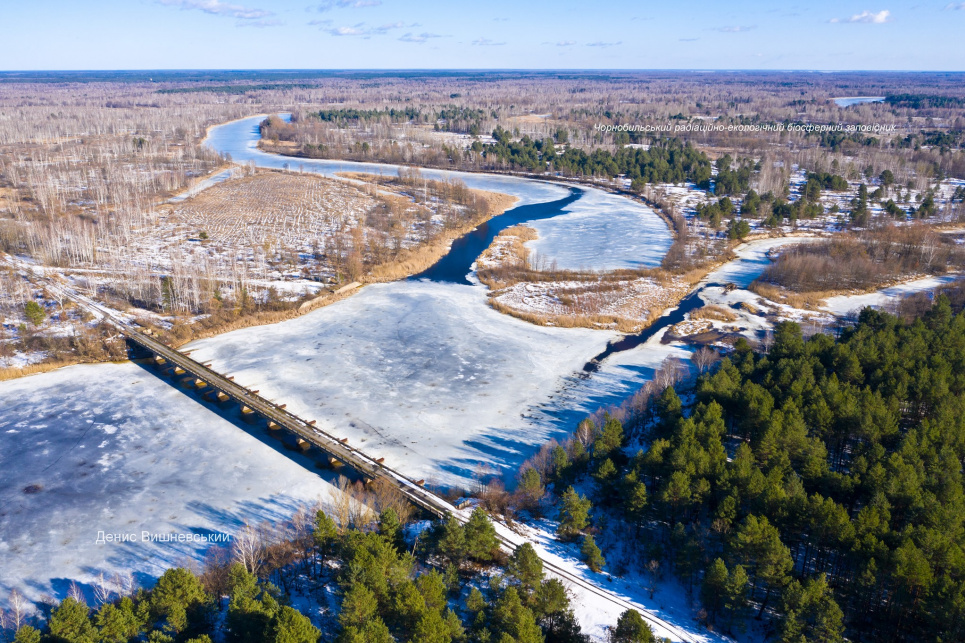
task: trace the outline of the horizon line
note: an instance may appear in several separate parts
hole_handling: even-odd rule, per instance
[[[346,72],[359,73],[404,73],[421,72],[442,73],[505,73],[509,72],[524,73],[550,73],[675,72],[708,73],[726,72],[737,73],[871,73],[919,73],[964,74],[965,70],[919,69],[831,69],[809,68],[716,68],[708,67],[672,68],[509,68],[425,68],[421,67],[403,68],[283,68],[279,67],[263,68],[234,68],[200,67],[198,68],[142,68],[120,69],[97,68],[85,69],[0,69],[0,73],[5,75],[16,74],[58,73],[65,74],[94,73],[142,73],[153,72],[176,73],[219,72],[258,72],[269,73],[273,72],[330,73]]]

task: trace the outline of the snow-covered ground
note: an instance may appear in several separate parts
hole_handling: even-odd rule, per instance
[[[739,260],[729,262],[711,272],[704,278],[703,282],[725,284],[732,283],[741,288],[746,288],[760,275],[770,262],[767,253],[783,246],[816,240],[814,236],[795,236],[787,237],[760,239],[747,242],[735,248],[734,253]]]
[[[693,601],[686,595],[686,590],[671,578],[655,582],[654,598],[650,598],[647,590],[648,580],[643,572],[632,571],[623,578],[606,573],[593,573],[581,560],[578,543],[563,543],[554,538],[556,524],[548,519],[532,524],[516,524],[514,532],[501,525],[496,525],[500,535],[517,544],[528,542],[536,549],[542,559],[563,571],[562,576],[549,569],[544,569],[549,577],[559,577],[572,595],[571,605],[584,633],[589,635],[593,641],[608,641],[608,631],[630,605],[643,614],[658,640],[668,639],[676,643],[705,643],[729,641],[726,637],[709,632],[697,624]],[[618,600],[595,592],[578,581],[585,581],[603,589]]]
[[[931,276],[902,283],[870,293],[857,295],[845,295],[828,298],[822,308],[838,316],[845,316],[869,306],[879,308],[894,300],[919,292],[932,290],[962,278],[961,274],[956,273],[939,276]]]
[[[10,588],[17,587],[32,601],[47,595],[63,597],[74,580],[87,590],[103,575],[134,573],[135,583],[147,584],[164,569],[194,558],[213,543],[221,534],[234,535],[246,521],[255,526],[263,520],[288,519],[299,507],[317,500],[328,501],[331,485],[306,466],[299,466],[300,456],[285,451],[279,442],[251,428],[249,433],[153,373],[133,363],[73,367],[2,383],[0,391],[0,557],[0,602],[7,600]],[[212,537],[208,542],[143,542],[143,532],[192,538]],[[134,541],[97,543],[99,533],[136,535]]]

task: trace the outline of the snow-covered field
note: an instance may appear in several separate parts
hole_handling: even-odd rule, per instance
[[[956,273],[939,276],[931,276],[906,282],[871,293],[856,295],[845,295],[828,298],[825,302],[824,309],[838,316],[845,316],[869,306],[879,308],[899,298],[923,291],[929,291],[962,278],[961,274]]]
[[[166,568],[196,557],[212,542],[143,542],[142,532],[196,538],[235,534],[245,521],[255,525],[265,520],[287,519],[303,504],[329,499],[330,485],[306,466],[293,463],[300,457],[284,451],[280,443],[253,430],[250,434],[154,374],[133,363],[70,367],[46,374],[5,382],[0,387],[0,550],[0,596],[5,601],[11,588],[17,587],[32,601],[47,595],[63,597],[74,580],[89,592],[99,578],[134,572],[134,582],[145,585]],[[136,541],[97,543],[101,530],[107,534],[135,534]]]

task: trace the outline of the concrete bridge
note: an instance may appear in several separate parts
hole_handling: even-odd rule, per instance
[[[315,426],[315,421],[307,421],[286,410],[285,405],[278,405],[192,358],[187,354],[170,347],[115,316],[111,310],[55,280],[51,279],[35,266],[0,253],[0,260],[26,273],[32,280],[43,283],[45,287],[80,306],[113,326],[136,348],[149,356],[159,368],[170,370],[174,376],[194,377],[194,386],[199,389],[210,387],[214,401],[233,399],[241,406],[242,414],[250,417],[256,415],[265,419],[270,430],[286,430],[296,436],[300,446],[307,444],[320,450],[330,458],[351,468],[366,480],[383,479],[394,485],[413,505],[441,519],[453,514],[461,522],[468,520],[454,506],[422,486],[422,481],[413,480],[378,459],[374,459],[335,436]],[[623,609],[636,609],[646,621],[673,633],[676,641],[697,643],[699,639],[682,628],[659,617],[642,606],[591,582],[541,555],[545,572]],[[505,524],[494,520],[501,547],[510,554],[525,540],[516,536]]]

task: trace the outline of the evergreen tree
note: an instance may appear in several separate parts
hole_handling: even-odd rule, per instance
[[[399,552],[405,548],[402,527],[397,511],[390,507],[383,510],[379,516],[378,527],[378,533]]]
[[[843,614],[832,596],[825,577],[821,575],[816,579],[807,580],[803,586],[795,580],[789,585],[784,597],[784,620],[781,639],[782,643],[797,643],[801,641],[819,641],[823,643],[841,643],[845,640],[843,634]]]
[[[611,634],[611,643],[655,643],[656,640],[650,627],[636,610],[628,609],[620,616],[616,625]]]
[[[343,598],[339,615],[339,623],[346,630],[353,628],[357,631],[364,631],[366,625],[377,615],[379,606],[374,593],[363,584],[357,583],[350,587]]]
[[[533,511],[537,509],[539,501],[545,494],[545,488],[538,472],[533,467],[526,467],[520,475],[516,493],[519,495],[521,508]]]
[[[208,626],[207,621],[212,604],[199,579],[189,570],[182,568],[176,568],[165,571],[151,591],[148,603],[152,620],[156,623],[163,621],[164,630],[178,634],[184,633],[188,635],[202,630]]]
[[[30,625],[24,625],[18,629],[13,639],[13,643],[41,643],[41,632]]]
[[[569,487],[560,499],[559,522],[557,533],[563,540],[573,540],[589,525],[589,511],[591,507],[590,501],[584,497],[576,493],[573,487]]]
[[[321,635],[320,631],[314,626],[308,618],[296,610],[288,606],[282,606],[272,623],[269,641],[273,643],[317,643]]]
[[[543,576],[543,564],[536,551],[530,543],[523,543],[512,554],[507,564],[507,573],[519,583],[525,597],[531,595],[541,583]]]
[[[89,618],[89,609],[84,603],[69,597],[62,601],[58,607],[51,613],[48,625],[52,643],[96,643],[98,638],[96,631]]]
[[[315,526],[313,533],[313,539],[315,545],[323,556],[331,554],[338,536],[338,529],[333,519],[324,512],[320,510],[316,512]]]
[[[125,596],[118,604],[110,603],[103,604],[96,613],[94,619],[100,639],[104,643],[123,643],[139,635],[145,626],[144,620],[137,614],[132,599]]]
[[[542,632],[536,622],[533,612],[523,605],[519,595],[515,587],[511,586],[503,591],[494,605],[490,621],[494,641],[501,641],[503,636],[509,636],[511,641],[518,643],[544,643],[544,638]]]
[[[450,514],[441,525],[441,532],[437,545],[439,553],[444,559],[458,566],[465,559],[467,552],[467,547],[465,530],[454,514]]]
[[[471,558],[480,562],[488,562],[492,560],[500,548],[495,529],[484,509],[477,507],[473,511],[464,528],[465,546],[466,554]]]
[[[759,518],[750,514],[745,520],[737,534],[736,541],[737,550],[741,553],[743,563],[752,570],[751,577],[754,583],[763,585],[764,595],[760,609],[762,615],[773,592],[784,588],[789,579],[788,574],[794,565],[789,550],[781,541],[778,529],[769,523],[766,517]]]
[[[606,563],[599,548],[596,544],[592,535],[584,535],[581,547],[581,553],[582,559],[593,572],[600,572]]]
[[[607,458],[616,458],[622,446],[624,433],[622,423],[614,417],[607,415],[599,434],[594,441],[593,446],[593,455],[596,460],[601,461]]]
[[[723,559],[717,558],[706,571],[701,591],[701,599],[711,622],[715,622],[726,604],[728,581],[728,571]]]

